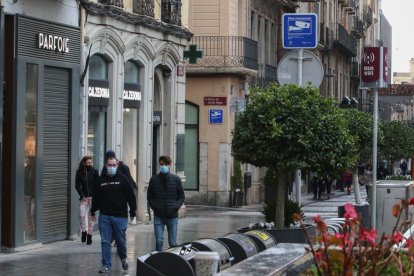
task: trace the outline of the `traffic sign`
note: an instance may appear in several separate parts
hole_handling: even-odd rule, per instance
[[[221,109],[210,109],[209,112],[209,123],[212,124],[222,124],[223,122],[223,110]]]
[[[282,25],[283,23],[282,34],[282,44],[283,48],[289,49],[304,48],[316,48],[318,44],[318,36],[317,29],[318,25],[317,14],[313,13],[283,13],[283,18]]]
[[[324,75],[324,70],[321,62],[317,56],[311,52],[306,50],[294,50],[283,56],[277,67],[277,74],[278,80],[280,84],[291,84],[306,85],[309,81],[314,87],[319,87],[323,79]],[[302,79],[300,83],[298,60],[299,62],[298,54],[299,51],[303,51],[302,64]]]

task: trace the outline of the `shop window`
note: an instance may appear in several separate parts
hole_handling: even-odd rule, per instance
[[[139,109],[141,98],[140,83],[139,85],[140,75],[140,67],[133,61],[128,61],[125,63],[124,74],[124,94],[123,125],[123,141],[122,148],[123,150],[122,155],[123,161],[130,167],[131,175],[137,181],[138,148],[139,120]]]
[[[35,203],[36,199],[36,148],[37,126],[37,108],[38,86],[38,65],[34,64],[26,64],[26,83],[25,106],[25,155],[24,166],[25,170],[24,179],[24,241],[31,241],[36,239],[36,207]]]
[[[111,94],[109,90],[108,71],[108,63],[103,56],[96,54],[91,57],[89,65],[89,99],[88,126],[87,149],[87,154],[92,156],[95,167],[99,170],[104,166],[104,155],[106,148],[106,136],[107,114],[107,108]]]
[[[198,190],[199,170],[199,143],[198,139],[199,135],[199,107],[186,101],[185,110],[185,133],[184,156],[184,173],[186,177],[186,181],[184,184],[184,188],[187,190]]]

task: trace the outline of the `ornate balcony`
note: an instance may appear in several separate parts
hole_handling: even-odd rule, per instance
[[[182,5],[181,0],[162,0],[161,3],[161,20],[166,23],[177,25],[181,26],[181,7]]]
[[[355,57],[357,52],[357,43],[355,39],[350,35],[348,33],[344,26],[340,25],[342,24],[337,23],[337,33],[335,41],[334,39],[334,44],[335,48],[342,52],[349,57]]]
[[[373,12],[371,6],[367,5],[364,5],[363,10],[363,21],[366,25],[367,23],[367,29],[373,22]]]
[[[364,23],[360,20],[358,16],[354,16],[351,21],[351,34],[356,38],[361,38],[365,36],[364,31]]]
[[[154,0],[134,0],[133,3],[133,13],[141,15],[145,15],[147,16],[154,17]]]
[[[192,45],[197,45],[198,50],[202,51],[202,58],[198,59],[196,64],[187,64],[188,71],[191,72],[191,67],[209,67],[214,71],[227,70],[230,68],[244,68],[257,70],[258,66],[258,49],[257,42],[246,37],[238,36],[194,36],[189,44]],[[201,72],[208,72],[204,68]]]
[[[99,0],[98,3],[106,5],[111,5],[121,8],[123,8],[123,0]]]

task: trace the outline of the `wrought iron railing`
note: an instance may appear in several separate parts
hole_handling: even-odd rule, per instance
[[[359,38],[365,37],[364,36],[364,23],[360,20],[358,16],[354,16],[352,19],[351,24],[351,33],[354,37]]]
[[[371,26],[371,25],[373,22],[373,11],[370,5],[364,5],[363,10],[363,21],[366,25],[367,23],[367,27]]]
[[[134,0],[133,3],[133,13],[147,16],[154,17],[154,0]]]
[[[118,7],[123,8],[123,0],[99,0],[98,3],[106,5],[112,5]]]
[[[334,43],[336,47],[337,48],[347,55],[351,57],[355,57],[357,52],[357,43],[355,39],[350,35],[348,33],[344,26],[340,25],[342,24],[337,23],[337,35],[335,40]]]
[[[263,88],[273,82],[278,82],[277,75],[277,67],[266,64],[259,64],[258,67],[257,75],[253,78],[251,80],[250,85],[253,86],[258,86]]]
[[[164,22],[172,24],[181,26],[181,7],[182,5],[181,0],[161,0],[161,20]]]
[[[257,62],[258,58],[257,42],[248,38],[240,36],[194,36],[190,42],[190,44],[196,44],[198,50],[202,51],[202,58],[198,59],[196,65],[188,64],[188,66],[224,67],[242,67],[257,70],[258,66]]]

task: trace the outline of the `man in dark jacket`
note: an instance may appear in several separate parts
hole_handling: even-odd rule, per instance
[[[160,173],[151,177],[147,193],[147,199],[150,206],[154,211],[154,227],[156,242],[156,251],[162,251],[163,247],[164,229],[167,225],[169,247],[173,247],[177,245],[176,241],[178,220],[178,211],[183,203],[185,198],[183,189],[180,177],[169,172],[171,163],[171,159],[168,155],[159,157]]]
[[[106,173],[101,175],[98,180],[98,185],[95,186],[94,197],[92,202],[91,215],[95,220],[95,212],[100,210],[99,221],[99,229],[101,237],[102,257],[102,264],[101,273],[106,273],[110,271],[111,265],[111,245],[113,238],[117,245],[117,252],[122,264],[123,270],[128,270],[126,243],[126,231],[128,224],[128,204],[131,211],[129,211],[131,220],[136,216],[136,198],[132,188],[126,176],[119,172],[116,158],[110,158],[105,162],[106,169]]]

